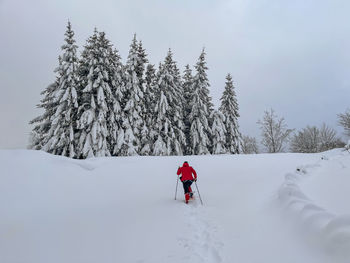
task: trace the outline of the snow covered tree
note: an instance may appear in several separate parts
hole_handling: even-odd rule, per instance
[[[209,154],[211,149],[211,143],[210,139],[211,135],[211,131],[209,125],[209,118],[213,109],[212,108],[211,98],[209,95],[209,84],[206,72],[207,68],[205,60],[205,53],[203,49],[201,54],[196,65],[195,64],[196,73],[193,79],[192,95],[191,110],[189,117],[189,120],[191,124],[190,131],[190,146],[191,154],[198,155],[205,154]]]
[[[117,138],[116,131],[121,132],[116,123],[115,108],[118,107],[115,102],[117,86],[115,73],[117,70],[118,61],[119,57],[106,37],[104,32],[98,33],[96,28],[94,34],[88,39],[79,65],[81,102],[79,109],[78,129],[80,129],[79,142],[80,158],[106,156],[110,156]]]
[[[145,111],[146,113],[144,102],[144,92],[141,83],[143,82],[140,78],[140,65],[143,63],[140,58],[139,53],[139,46],[136,39],[136,35],[135,34],[130,47],[129,53],[125,67],[125,105],[124,110],[125,118],[127,118],[128,124],[124,121],[124,129],[128,130],[128,135],[123,143],[124,153],[127,153],[127,155],[137,155],[142,149],[141,141],[144,134],[145,124],[144,117]]]
[[[189,65],[187,64],[184,72],[182,86],[183,86],[184,98],[183,108],[184,114],[184,120],[185,130],[184,130],[186,138],[186,142],[187,146],[185,152],[187,154],[191,154],[190,141],[190,129],[191,125],[189,120],[189,116],[191,111],[192,105],[191,106],[192,101],[193,87],[193,81],[192,70],[191,70]]]
[[[156,90],[157,86],[156,71],[153,64],[148,64],[146,69],[145,78],[145,83],[144,102],[146,106],[145,109],[146,109],[145,120],[147,129],[148,127],[148,132],[144,138],[146,138],[149,143],[149,150],[148,154],[151,154],[153,150],[153,141],[155,141],[155,139],[156,133],[154,129],[155,109],[157,102],[157,94]]]
[[[163,89],[160,89],[160,94],[157,102],[155,108],[156,117],[154,123],[155,130],[156,134],[154,138],[156,140],[153,144],[153,155],[171,155],[171,140],[175,137],[172,125],[168,115],[170,110],[168,100]],[[159,79],[164,78],[162,67],[164,67],[160,65]],[[157,84],[160,86],[162,85]]]
[[[227,153],[227,150],[225,146],[226,144],[226,137],[225,135],[226,131],[225,127],[224,122],[225,117],[224,116],[221,112],[214,110],[210,116],[212,120],[212,125],[211,129],[212,133],[213,148],[212,153],[215,154],[222,154]]]
[[[308,127],[304,128],[296,134],[295,133],[293,137],[291,140],[291,148],[292,152],[309,153],[314,153],[318,152],[319,138],[319,130],[317,127],[313,126],[306,126]]]
[[[192,100],[193,86],[193,80],[192,71],[189,65],[187,64],[185,67],[183,78],[183,88],[185,105],[184,110],[185,108],[185,116],[186,118],[189,114],[191,110],[191,106],[190,104]]]
[[[128,118],[125,118],[122,124],[122,128],[119,133],[118,135],[119,135],[117,140],[118,148],[120,149],[118,153],[119,156],[132,156],[137,155],[135,142],[136,140],[135,135],[134,137],[133,129],[129,122]]]
[[[294,130],[288,129],[286,124],[284,118],[278,118],[272,109],[269,111],[265,111],[263,121],[259,120],[257,123],[261,126],[260,127],[262,134],[262,144],[266,147],[267,152],[271,153],[275,153],[284,151],[284,145],[288,142],[290,134]]]
[[[76,46],[73,38],[74,34],[71,28],[71,24],[68,22],[66,33],[65,43],[62,47],[63,55],[59,57],[59,66],[53,71],[57,74],[55,82],[51,84],[41,93],[44,97],[36,107],[44,109],[44,113],[31,121],[29,123],[35,125],[31,134],[31,140],[29,148],[39,150],[45,150],[57,154],[61,154],[69,156],[74,156],[74,149],[70,148],[74,145],[71,139],[71,131],[69,124],[72,124],[72,128],[74,132],[74,123],[70,123],[75,113],[76,99],[75,89],[76,81],[75,73],[76,55]],[[68,149],[64,146],[65,144],[69,144]],[[65,116],[59,116],[60,112]]]
[[[108,94],[108,108],[114,110],[107,113],[108,144],[111,154],[116,155],[120,154],[121,148],[122,138],[120,134],[124,134],[123,125],[123,121],[125,117],[123,109],[124,91],[125,93],[124,84],[124,68],[121,62],[121,58],[117,50],[113,48],[108,39],[105,38],[105,35],[102,31],[99,35],[99,41],[102,48],[106,53],[106,71],[109,77],[108,80],[112,94]]]
[[[211,114],[213,110],[213,106],[212,99],[209,94],[210,94],[209,88],[210,86],[206,71],[209,69],[206,65],[205,57],[206,55],[204,47],[203,49],[198,60],[196,66],[195,64],[196,73],[193,79],[193,83],[194,87],[193,89],[199,88],[200,89],[209,115]]]
[[[145,86],[144,101],[146,106],[146,122],[148,127],[152,127],[152,120],[154,117],[154,109],[157,101],[156,86],[157,86],[156,71],[153,64],[148,64],[147,67],[145,75]]]
[[[169,65],[169,71],[173,79],[173,90],[171,90],[172,94],[172,100],[170,101],[170,105],[172,109],[171,113],[172,119],[171,117],[172,124],[174,127],[175,135],[177,139],[173,144],[173,150],[175,155],[183,155],[187,145],[185,131],[185,126],[183,121],[184,117],[184,110],[183,112],[184,107],[183,102],[184,104],[184,93],[181,75],[178,67],[176,61],[173,60],[173,56],[171,50],[169,49],[164,65],[166,66]]]
[[[149,126],[146,117],[149,112],[149,105],[146,104],[146,88],[145,71],[146,63],[148,63],[147,55],[145,49],[144,50],[141,40],[138,43],[137,49],[138,63],[136,67],[136,73],[139,83],[140,89],[144,92],[144,96],[141,104],[143,121],[143,125],[140,134],[140,148],[139,153],[142,155],[149,155],[151,152],[152,143],[150,134],[152,133],[152,127]]]
[[[48,140],[49,139],[47,135],[49,130],[50,130],[51,126],[52,119],[56,111],[57,105],[55,98],[56,91],[58,90],[59,82],[60,75],[58,74],[54,83],[50,84],[41,94],[45,97],[40,101],[42,102],[36,106],[44,109],[44,113],[30,121],[29,124],[34,125],[33,129],[30,136],[30,140],[28,148],[36,150],[41,150]],[[59,65],[61,65],[61,59],[59,56]]]
[[[137,47],[138,65],[137,63],[136,69],[136,73],[139,80],[139,84],[143,91],[144,91],[145,86],[144,88],[145,79],[144,76],[146,65],[148,62],[147,55],[145,49],[143,48],[142,41],[139,41]],[[136,35],[134,37],[136,40]]]
[[[78,84],[77,67],[78,58],[77,57],[77,46],[74,39],[74,33],[72,30],[70,22],[68,22],[67,29],[65,35],[65,43],[62,47],[63,53],[61,57],[61,62],[57,70],[59,77],[57,80],[58,84],[53,100],[55,101],[56,109],[54,114],[51,119],[51,125],[47,135],[47,141],[43,147],[44,151],[54,154],[67,156],[72,158],[76,156],[76,143],[75,139],[77,111],[78,106],[77,97],[77,92],[76,88]]]
[[[325,151],[335,148],[343,146],[340,139],[336,137],[336,133],[335,130],[329,127],[325,123],[320,128],[313,126],[312,127],[308,126],[297,133],[293,137],[291,141],[291,150],[294,152],[309,153],[313,153]]]
[[[225,118],[224,122],[225,124],[226,131],[225,135],[226,139],[226,143],[225,145],[228,150],[231,154],[240,154],[240,146],[241,136],[239,131],[238,118],[239,116],[238,109],[239,111],[236,95],[233,84],[232,78],[229,73],[226,77],[225,89],[221,98],[221,103],[220,110],[223,114]]]
[[[321,152],[325,151],[339,147],[340,138],[337,137],[336,132],[334,129],[328,126],[324,123],[323,123],[320,129],[319,148],[319,152]]]
[[[181,83],[179,79],[180,77],[175,62],[172,57],[172,52],[169,50],[164,62],[164,64],[161,64],[157,76],[157,85],[156,90],[161,94],[157,97],[157,101],[155,109],[156,114],[156,118],[154,123],[156,135],[156,140],[154,143],[153,155],[183,155],[183,150],[186,144],[186,140],[184,132],[183,115],[182,101],[183,97]]]
[[[346,136],[350,136],[350,111],[349,109],[344,113],[338,114],[338,120],[340,125],[344,128]]]
[[[247,154],[255,154],[259,153],[258,143],[257,142],[256,138],[248,136],[242,136],[241,148],[242,152],[242,153]]]

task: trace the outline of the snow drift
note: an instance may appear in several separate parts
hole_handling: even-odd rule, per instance
[[[350,180],[349,171],[344,163],[350,164],[350,157],[348,152],[339,153],[339,150],[326,152],[313,164],[298,166],[294,172],[285,174],[285,182],[280,188],[279,193],[279,197],[285,209],[289,211],[301,225],[308,238],[314,245],[316,244],[335,255],[340,260],[346,262],[350,262],[350,207],[348,203],[349,194],[348,192]],[[322,184],[316,183],[321,179]],[[311,177],[317,177],[314,181]],[[320,201],[326,205],[321,205]],[[338,213],[333,212],[338,209]]]

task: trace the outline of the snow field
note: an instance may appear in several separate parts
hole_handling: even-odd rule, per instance
[[[317,263],[342,262],[343,250],[336,250],[335,256],[324,253],[323,249],[314,249],[304,236],[290,229],[279,212],[279,200],[284,201],[286,214],[314,227],[320,234],[307,235],[315,239],[324,240],[329,243],[336,242],[343,244],[348,222],[346,218],[335,216],[306,196],[311,196],[332,208],[345,209],[324,197],[321,190],[326,181],[328,170],[325,164],[337,156],[338,152],[329,152],[329,160],[320,160],[321,154],[276,154],[164,157],[129,157],[74,160],[37,151],[0,151],[0,247],[0,263],[62,263],[128,262],[149,263],[222,262]],[[198,185],[204,204],[200,205],[198,196],[188,205],[184,204],[183,189],[180,183],[176,202],[174,198],[177,167],[186,160],[196,169],[198,176]],[[324,182],[318,184],[322,176],[308,176],[315,172],[326,169]],[[291,173],[284,179],[282,175],[294,170],[296,166],[302,168],[299,173]],[[319,166],[315,167],[306,165],[317,162]],[[339,171],[344,170],[337,160]],[[325,196],[333,196],[336,192],[330,192]],[[348,165],[347,161],[342,159],[343,164]],[[326,243],[324,248],[331,248]],[[339,183],[345,178],[339,178]]]
[[[324,153],[317,162],[311,165],[298,166],[294,172],[285,174],[285,181],[279,190],[278,196],[289,216],[300,222],[304,233],[311,244],[319,246],[326,251],[335,256],[336,262],[350,262],[350,211],[347,201],[349,197],[348,189],[350,181],[349,178],[349,170],[344,170],[346,167],[344,163],[350,164],[350,157],[349,153],[340,152],[339,150],[335,150]],[[348,174],[340,180],[336,178],[343,173]],[[336,207],[339,213],[333,212]],[[343,189],[338,186],[343,183]],[[317,183],[321,179],[322,184]]]

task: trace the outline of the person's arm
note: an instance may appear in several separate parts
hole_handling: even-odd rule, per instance
[[[194,176],[194,180],[196,181],[197,179],[197,175],[195,170],[191,167],[192,168],[192,172]]]
[[[178,167],[177,175],[180,175],[181,173],[181,167]]]

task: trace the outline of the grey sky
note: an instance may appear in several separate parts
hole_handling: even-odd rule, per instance
[[[337,114],[345,111],[350,105],[350,76],[350,25],[349,20],[350,2],[333,0],[326,1],[298,0],[293,1],[263,0],[258,1],[242,0],[235,1],[225,0],[142,0],[130,1],[108,0],[91,1],[87,0],[59,0],[55,1],[41,0],[22,1],[0,0],[0,141],[0,148],[26,148],[29,130],[28,121],[42,112],[34,107],[41,99],[40,92],[56,78],[53,71],[57,65],[67,20],[71,21],[80,50],[95,27],[106,32],[108,37],[119,51],[125,62],[133,33],[137,33],[138,38],[142,40],[149,56],[150,62],[156,64],[164,58],[169,47],[173,50],[175,58],[183,71],[184,64],[194,65],[204,45],[206,49],[212,96],[217,107],[224,87],[225,77],[228,72],[233,75],[241,114],[239,121],[242,133],[254,136],[260,136],[256,121],[262,117],[264,109],[273,108],[279,116],[284,116],[289,127],[298,129],[309,124],[318,125],[324,122],[335,128],[341,133],[342,129],[337,126]]]

